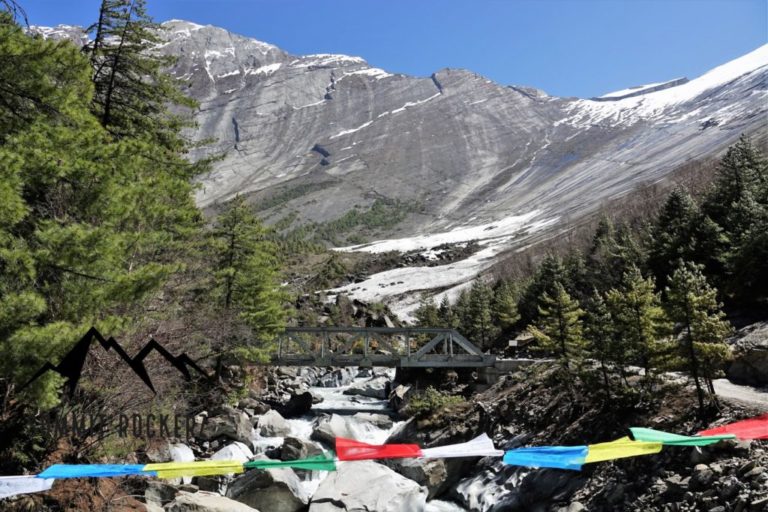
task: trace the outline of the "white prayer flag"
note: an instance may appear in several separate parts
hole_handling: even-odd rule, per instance
[[[33,475],[28,476],[16,476],[0,477],[0,499],[21,494],[25,494],[46,491],[51,489],[55,479],[38,478]]]
[[[443,446],[430,448],[423,448],[421,458],[445,458],[468,457],[503,456],[505,451],[495,449],[492,441],[486,434],[482,434],[474,439],[464,443]]]

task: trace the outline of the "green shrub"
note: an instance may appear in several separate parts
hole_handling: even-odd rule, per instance
[[[411,398],[407,406],[406,411],[409,415],[416,416],[422,416],[429,415],[441,409],[461,404],[465,402],[464,398],[460,396],[450,395],[440,391],[429,385],[425,390],[420,392]]]

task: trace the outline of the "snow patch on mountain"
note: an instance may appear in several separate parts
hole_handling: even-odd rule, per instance
[[[478,242],[482,249],[465,259],[445,265],[426,267],[409,267],[394,269],[375,274],[364,281],[329,290],[330,300],[337,294],[343,293],[363,301],[388,303],[393,312],[406,321],[410,321],[419,301],[418,293],[438,289],[449,289],[438,296],[448,294],[451,298],[476,277],[495,263],[495,257],[509,247],[509,242],[515,237],[534,233],[558,222],[558,217],[544,218],[532,221],[543,213],[536,210],[525,214],[507,217],[495,222],[456,229],[447,232],[393,240],[384,240],[372,243],[334,249],[339,251],[379,253],[391,251],[408,252],[423,249],[427,250],[443,244],[456,244],[472,241]]]
[[[555,125],[566,124],[579,128],[586,128],[595,124],[606,123],[613,126],[630,124],[637,121],[657,118],[675,106],[691,101],[708,91],[721,87],[731,82],[744,78],[754,72],[768,66],[768,43],[748,54],[715,68],[703,75],[686,83],[666,89],[612,101],[578,100],[571,105],[568,110],[571,115],[555,123]]]
[[[636,95],[668,84],[672,84],[686,79],[682,78],[678,78],[673,80],[648,84],[637,86],[635,86],[601,95],[600,98],[621,98],[630,95]]]
[[[477,240],[490,240],[515,234],[527,226],[535,228],[541,227],[542,223],[531,223],[532,220],[541,214],[540,210],[535,210],[528,213],[515,216],[510,216],[495,222],[473,226],[459,228],[445,232],[406,238],[385,240],[334,249],[343,252],[365,252],[376,254],[393,251],[406,252],[431,248],[446,244],[453,244]],[[548,219],[544,224],[553,223],[553,219]]]

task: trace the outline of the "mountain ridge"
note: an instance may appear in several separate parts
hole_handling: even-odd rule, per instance
[[[448,267],[411,268],[406,276],[385,274],[338,290],[362,299],[413,303],[413,293],[431,289],[454,289],[486,270],[500,253],[524,246],[596,210],[601,203],[621,197],[640,185],[660,181],[672,170],[690,161],[715,156],[743,133],[765,133],[768,108],[768,44],[697,77],[660,89],[656,83],[642,94],[621,95],[608,101],[556,97],[532,88],[501,85],[466,69],[441,69],[427,77],[413,77],[372,67],[360,57],[331,54],[294,56],[275,46],[213,27],[172,20],[163,24],[169,36],[158,51],[178,58],[170,71],[202,106],[195,116],[199,126],[189,135],[196,141],[215,140],[192,153],[192,158],[224,153],[211,172],[198,178],[197,204],[213,213],[217,204],[243,194],[254,205],[269,205],[259,213],[267,222],[291,229],[309,223],[331,222],[352,211],[366,211],[381,199],[413,205],[401,221],[382,228],[362,244],[356,237],[340,238],[337,245],[346,250],[376,252],[383,247],[394,249],[446,238],[445,233],[464,233],[479,241],[480,252]],[[453,243],[463,242],[451,234]]]

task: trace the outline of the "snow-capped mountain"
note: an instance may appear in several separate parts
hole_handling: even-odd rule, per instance
[[[207,207],[240,194],[250,194],[255,203],[277,195],[283,198],[263,213],[271,223],[292,214],[296,222],[334,220],[356,206],[364,207],[383,197],[419,204],[420,208],[386,234],[391,239],[351,248],[347,250],[429,249],[447,241],[481,240],[481,252],[451,266],[395,270],[343,289],[361,298],[378,300],[409,296],[421,289],[454,289],[489,266],[500,251],[529,243],[532,237],[592,211],[603,201],[623,195],[641,183],[655,182],[684,162],[717,154],[744,132],[765,131],[768,106],[768,44],[696,78],[667,80],[588,99],[554,97],[534,88],[500,85],[467,70],[445,68],[428,77],[412,77],[371,67],[360,57],[328,54],[293,56],[278,47],[213,27],[175,20],[164,23],[168,40],[159,50],[179,58],[171,72],[188,84],[188,92],[201,102],[195,139],[215,139],[195,156],[215,152],[227,153],[210,174],[200,178],[199,205]],[[404,300],[404,311],[411,307],[413,299]]]

